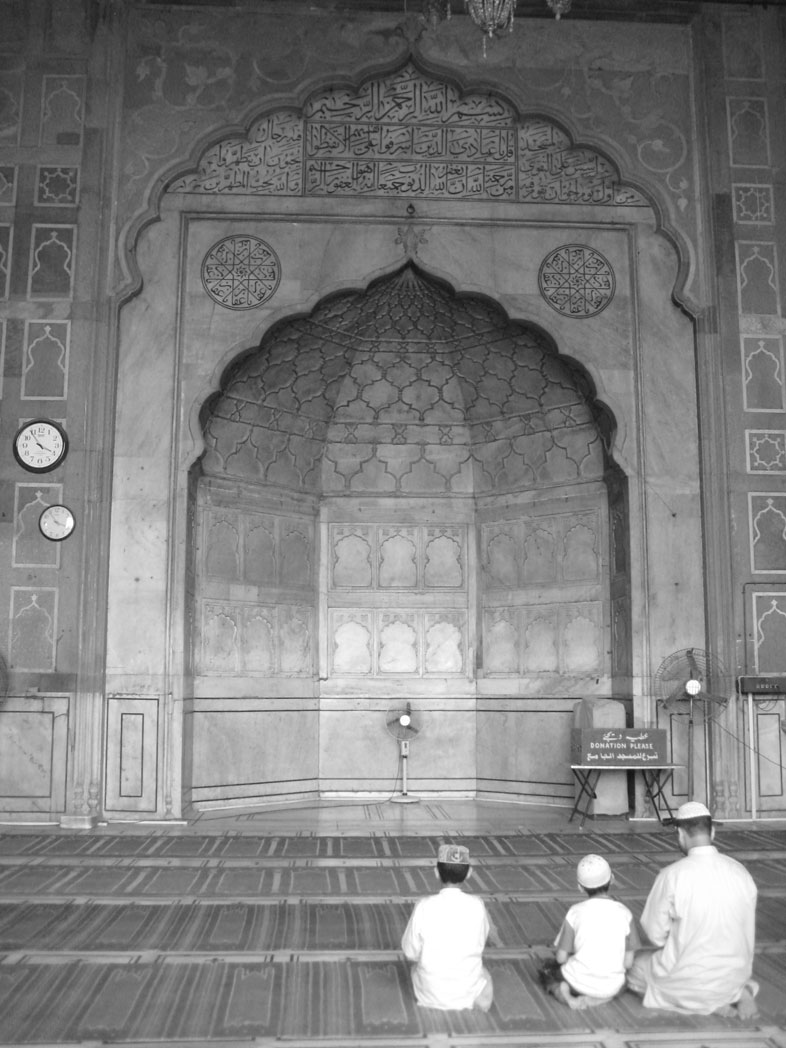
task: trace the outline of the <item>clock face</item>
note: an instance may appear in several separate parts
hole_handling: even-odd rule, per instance
[[[68,450],[68,438],[63,428],[56,422],[45,419],[34,419],[21,426],[14,439],[13,449],[16,459],[23,468],[31,472],[42,473],[53,470],[64,461]]]
[[[52,505],[43,510],[39,518],[39,528],[44,536],[53,541],[61,541],[69,536],[74,531],[75,521],[73,514],[69,508],[63,505]]]

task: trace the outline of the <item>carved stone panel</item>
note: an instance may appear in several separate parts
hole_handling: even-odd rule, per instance
[[[330,586],[327,596],[329,672],[335,676],[364,674],[378,679],[466,675],[468,663],[466,527],[449,525],[380,524],[331,524],[328,533],[328,556],[331,567]],[[357,606],[351,610],[343,607],[349,599]],[[448,598],[455,607],[439,607]]]
[[[0,142],[6,146],[17,146],[20,137],[23,88],[23,75],[22,70],[1,70],[0,75],[0,97],[2,101],[0,108]]]
[[[783,412],[786,408],[786,384],[784,378],[786,373],[782,337],[769,336],[741,336],[741,346],[744,404],[746,411],[774,411]]]
[[[575,514],[544,515],[531,518],[484,524],[481,530],[481,553],[484,570],[484,586],[485,590],[525,588],[542,584],[599,581],[601,573],[601,546],[600,519],[597,512],[583,512]]]
[[[315,531],[313,519],[260,506],[260,491],[228,491],[201,483],[195,510],[199,518],[195,586],[198,614],[195,621],[194,664],[197,675],[232,677],[300,677],[313,674],[316,642],[315,581]]]
[[[43,299],[71,299],[75,269],[76,226],[68,225],[45,225],[33,224],[28,285],[28,297]]]
[[[303,605],[269,604],[205,600],[202,604],[199,653],[196,672],[223,676],[246,675],[310,675],[313,671],[314,609]]]
[[[447,525],[440,526],[331,524],[329,541],[332,590],[357,589],[422,592],[435,589],[462,590],[466,588],[466,528]]]
[[[739,309],[741,313],[769,315],[780,315],[780,294],[778,268],[777,245],[771,242],[755,242],[739,241],[735,244],[737,255],[737,274]]]
[[[85,77],[78,75],[60,75],[43,77],[41,124],[40,129],[40,145],[52,147],[81,145],[84,126],[84,115]]]
[[[608,595],[605,564],[603,515],[598,492],[598,508],[584,506],[572,512],[535,513],[523,506],[519,518],[483,522],[480,533],[482,573],[482,634],[484,675],[513,678],[582,677],[604,677],[608,671],[605,606]],[[619,639],[627,651],[627,636],[620,634]],[[625,627],[617,620],[618,632]]]
[[[205,512],[202,527],[202,564],[205,577],[252,586],[271,586],[302,589],[311,592],[314,584],[314,525],[309,521],[250,510],[236,510],[220,507],[212,507]]]
[[[747,469],[749,473],[759,473],[782,474],[786,473],[786,430],[745,430],[747,450]]]
[[[58,589],[54,587],[20,587],[11,588],[11,664],[15,669],[52,672],[56,667],[56,644],[58,617]]]
[[[36,205],[43,207],[75,206],[79,201],[79,180],[80,170],[78,166],[54,165],[42,165],[37,168],[36,190]]]
[[[567,603],[531,606],[520,604],[513,606],[486,608],[483,615],[484,669],[487,675],[517,676],[559,674],[570,676],[583,676],[604,673],[604,628],[601,602]]]
[[[777,494],[751,492],[749,497],[750,544],[752,571],[756,573],[786,573],[786,496]]]
[[[358,608],[330,610],[327,621],[330,675],[337,677],[364,677],[376,680],[463,676],[468,672],[467,653],[467,613],[465,609],[447,610],[437,609],[425,612],[412,607],[366,609]]]
[[[750,604],[747,610],[750,617],[748,633],[752,637],[753,647],[750,665],[754,674],[783,674],[785,666],[784,653],[786,649],[786,590],[781,586],[757,586],[750,592]]]
[[[252,124],[246,136],[232,135],[212,146],[200,158],[197,170],[174,181],[170,190],[183,193],[256,194],[323,196],[382,196],[621,205],[642,205],[644,200],[634,188],[623,185],[613,163],[595,150],[573,143],[566,132],[541,115],[519,116],[514,106],[496,94],[473,92],[462,94],[451,84],[427,76],[410,63],[399,71],[367,82],[357,89],[332,87],[312,94],[299,115],[283,109],[262,116]]]
[[[30,321],[26,322],[21,395],[23,400],[38,399],[66,399],[70,338],[70,320],[58,321]]]
[[[733,97],[727,99],[727,110],[730,160],[732,164],[749,167],[768,167],[770,163],[769,128],[767,104],[766,99],[755,97]]]
[[[60,502],[62,497],[62,485],[30,484],[16,484],[15,521],[12,562],[14,567],[41,567],[58,568],[60,561],[60,544],[49,541],[43,536],[38,525],[41,513],[47,506]]]
[[[16,165],[0,164],[0,205],[8,206],[12,206],[16,203],[17,183],[17,169]],[[2,78],[0,75],[0,94],[2,91]],[[0,141],[2,138],[2,133],[0,129]]]

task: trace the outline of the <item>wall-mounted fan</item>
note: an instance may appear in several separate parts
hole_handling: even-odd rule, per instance
[[[411,703],[395,704],[388,709],[385,720],[387,731],[398,741],[401,764],[402,788],[401,792],[391,797],[391,801],[398,803],[417,803],[419,799],[409,794],[407,784],[407,766],[410,742],[418,735],[421,729],[419,716],[412,710]]]
[[[683,715],[688,718],[688,798],[693,799],[694,771],[694,725],[697,718],[701,721],[704,737],[705,774],[709,782],[709,752],[708,723],[719,715],[729,701],[732,684],[721,662],[707,651],[697,648],[687,648],[675,652],[664,659],[654,675],[654,691],[656,700],[665,712],[670,714]]]

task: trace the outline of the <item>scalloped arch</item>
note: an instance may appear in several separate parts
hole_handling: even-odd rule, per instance
[[[510,320],[499,306],[481,295],[459,294],[410,262],[394,273],[371,283],[366,290],[329,295],[309,314],[279,323],[266,334],[257,350],[242,355],[224,374],[220,389],[203,408],[202,422],[205,436],[204,474],[261,484],[272,483],[310,493],[424,495],[510,492],[532,487],[600,479],[614,422],[581,365],[558,353],[551,338],[533,326]]]
[[[423,71],[410,59],[396,71],[367,78],[358,85],[325,86],[311,92],[302,107],[281,106],[257,116],[245,134],[233,133],[203,149],[194,169],[172,177],[167,187],[170,192],[200,194],[329,197],[345,196],[414,197],[537,203],[559,203],[622,206],[652,206],[636,188],[623,182],[615,164],[597,149],[576,143],[556,121],[538,114],[523,114],[499,92],[477,89],[461,90],[449,80]]]

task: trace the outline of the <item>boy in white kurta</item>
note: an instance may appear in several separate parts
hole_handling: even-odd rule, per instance
[[[487,1011],[492,1004],[493,988],[491,977],[482,964],[482,954],[491,928],[485,905],[479,897],[466,894],[461,887],[470,874],[469,853],[467,847],[456,845],[443,845],[439,848],[436,872],[442,884],[441,892],[417,901],[402,939],[402,949],[407,959],[413,963],[412,974],[413,987],[418,1004],[443,1010],[477,1008]]]
[[[609,895],[612,873],[609,864],[602,856],[591,854],[582,858],[577,867],[578,886],[586,893],[587,898],[569,908],[555,942],[555,960],[545,965],[539,974],[543,987],[574,1009],[581,1009],[608,1002],[625,986],[627,968],[631,965],[639,940],[632,912],[623,904]]]

